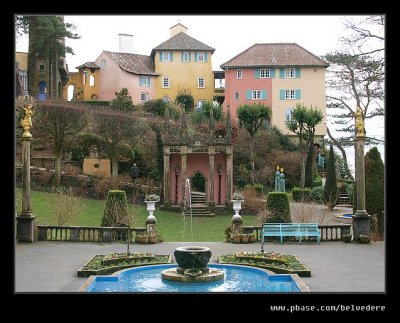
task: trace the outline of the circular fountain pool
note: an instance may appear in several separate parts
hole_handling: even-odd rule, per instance
[[[240,292],[302,292],[309,291],[308,288],[297,275],[276,275],[266,270],[258,268],[234,265],[209,264],[210,272],[214,269],[220,270],[224,272],[224,278],[218,281],[202,283],[183,283],[166,281],[161,278],[161,272],[167,269],[177,268],[177,265],[162,265],[146,266],[127,269],[117,272],[110,276],[91,276],[79,290],[86,292],[178,292]]]

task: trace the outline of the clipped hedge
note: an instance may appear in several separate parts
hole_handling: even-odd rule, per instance
[[[122,190],[108,190],[107,198],[102,220],[101,227],[117,227],[126,226],[126,221],[128,214],[128,208],[126,192]]]
[[[292,190],[292,196],[294,201],[297,202],[307,202],[311,201],[311,189],[306,187],[302,189],[298,187],[294,187]]]
[[[267,196],[267,210],[273,213],[273,216],[267,219],[266,222],[271,223],[292,223],[288,194],[284,192],[270,192]]]
[[[109,107],[110,105],[110,101],[94,100],[71,100],[72,102],[77,103],[93,106],[105,106]]]
[[[324,204],[325,199],[324,196],[324,187],[322,186],[318,186],[320,187],[314,187],[311,191],[311,197],[312,201],[317,203]]]

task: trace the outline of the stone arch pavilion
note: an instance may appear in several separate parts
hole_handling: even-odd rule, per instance
[[[166,113],[164,128],[164,145],[163,149],[164,159],[164,208],[169,209],[175,209],[179,208],[183,205],[186,179],[188,178],[192,181],[194,176],[199,177],[204,177],[204,191],[199,193],[203,199],[200,203],[212,213],[216,211],[222,211],[230,204],[233,188],[233,160],[232,129],[229,108],[227,112],[226,128],[223,134],[216,133],[215,128],[215,124],[211,108],[207,132],[200,133],[187,125],[186,117],[185,113],[183,114],[180,127],[173,126],[170,122],[168,113]]]

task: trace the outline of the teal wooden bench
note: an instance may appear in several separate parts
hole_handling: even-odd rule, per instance
[[[316,237],[318,245],[320,242],[320,232],[317,223],[264,223],[262,227],[262,246],[261,250],[263,253],[263,245],[266,237],[280,237],[280,242],[283,243],[283,237],[299,237],[299,242],[301,245],[302,238],[309,237]]]

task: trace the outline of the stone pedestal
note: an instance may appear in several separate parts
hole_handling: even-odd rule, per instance
[[[146,232],[148,235],[152,235],[156,236],[157,232],[157,227],[156,220],[146,220]]]
[[[19,215],[21,216],[17,216],[17,236],[18,242],[30,242],[30,243],[34,242],[34,222],[35,216],[31,215],[25,216],[27,215]]]
[[[359,241],[360,234],[361,235],[368,236],[369,238],[370,232],[370,228],[371,216],[367,214],[368,213],[364,210],[357,210],[355,214],[353,216],[353,225],[352,223],[353,231],[353,240],[355,241]]]

